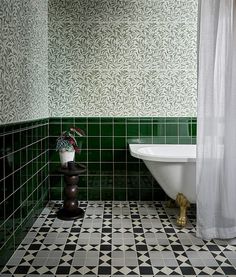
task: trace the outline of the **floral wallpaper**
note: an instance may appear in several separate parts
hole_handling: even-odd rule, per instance
[[[49,0],[49,108],[51,116],[196,116],[197,82],[197,0]]]
[[[48,26],[48,9],[47,0],[0,0],[0,25],[1,25],[0,40],[0,124],[29,120],[48,117],[48,38],[47,30]]]

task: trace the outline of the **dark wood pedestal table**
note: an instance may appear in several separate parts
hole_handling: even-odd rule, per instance
[[[77,198],[78,190],[78,186],[77,186],[79,179],[79,174],[80,174],[86,171],[86,167],[85,166],[81,164],[77,164],[73,162],[68,162],[68,166],[67,168],[63,168],[63,167],[58,169],[58,172],[64,174],[65,187],[64,188],[64,199],[63,208],[60,209],[57,213],[57,217],[62,220],[74,220],[80,218],[84,216],[84,210],[79,207]]]

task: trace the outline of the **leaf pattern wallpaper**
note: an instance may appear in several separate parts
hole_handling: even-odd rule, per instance
[[[48,50],[48,0],[0,0],[0,24],[1,28],[0,37],[0,124],[36,119],[48,117]]]
[[[49,0],[48,30],[49,34],[49,106],[50,116],[168,116],[196,116],[197,84],[197,18],[198,0]]]

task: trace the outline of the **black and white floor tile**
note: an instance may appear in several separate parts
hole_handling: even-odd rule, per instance
[[[0,277],[19,276],[35,277],[39,276],[50,277],[58,276],[89,277],[127,276],[131,277],[146,276],[236,276],[236,241],[203,241],[195,236],[195,212],[194,208],[188,211],[188,225],[183,229],[177,228],[175,224],[178,209],[166,208],[165,203],[157,202],[89,202],[80,202],[80,207],[85,210],[85,218],[72,221],[62,221],[56,218],[56,212],[62,204],[61,202],[51,202],[43,211],[1,273]]]

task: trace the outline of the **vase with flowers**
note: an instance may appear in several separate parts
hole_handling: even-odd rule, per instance
[[[81,150],[76,140],[75,135],[81,136],[80,137],[85,135],[84,131],[82,129],[74,127],[72,127],[68,130],[70,131],[63,131],[59,138],[58,136],[56,147],[56,151],[59,151],[60,160],[62,167],[67,167],[67,163],[70,161],[74,161],[75,155],[75,153],[80,153]]]

